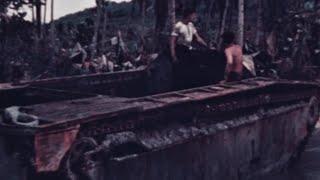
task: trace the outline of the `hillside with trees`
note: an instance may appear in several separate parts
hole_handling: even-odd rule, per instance
[[[72,51],[78,42],[86,52],[89,59],[96,62],[104,58],[113,64],[113,71],[134,68],[142,64],[147,64],[155,53],[160,54],[167,46],[168,38],[174,23],[180,18],[185,8],[196,8],[199,17],[196,26],[200,33],[212,47],[219,49],[223,32],[231,30],[237,33],[237,42],[244,47],[245,53],[266,52],[268,58],[262,57],[258,58],[256,64],[277,70],[279,76],[290,78],[303,77],[309,79],[317,76],[317,71],[320,47],[319,39],[320,13],[318,0],[254,0],[250,1],[238,0],[134,0],[130,2],[119,4],[102,0],[96,0],[96,7],[92,8],[54,20],[54,11],[50,14],[46,13],[48,8],[54,9],[54,0],[5,0],[0,2],[0,82],[12,81],[17,67],[22,71],[21,79],[32,79],[59,76],[68,74],[58,71],[63,67],[67,66],[64,60],[72,55]],[[32,22],[25,20],[26,14],[25,7],[31,9]],[[51,18],[51,23],[43,23],[47,15]],[[114,39],[118,41],[117,45],[113,44]],[[107,67],[106,72],[111,71]]]

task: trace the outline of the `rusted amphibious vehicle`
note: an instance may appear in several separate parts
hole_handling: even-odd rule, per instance
[[[166,180],[171,179],[180,180],[203,180],[222,179],[238,180],[251,178],[284,166],[301,151],[304,143],[310,134],[319,116],[319,86],[313,83],[259,78],[245,80],[235,83],[213,85],[153,95],[146,95],[143,84],[146,76],[144,69],[137,71],[99,75],[83,76],[26,82],[18,85],[2,85],[0,92],[2,114],[0,128],[0,179],[17,180],[56,179],[87,180]]]

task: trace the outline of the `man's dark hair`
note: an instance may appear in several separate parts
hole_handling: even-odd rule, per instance
[[[192,8],[186,8],[183,12],[183,18],[186,18],[190,15],[197,12],[196,11],[196,10]]]
[[[236,39],[235,33],[234,33],[230,31],[225,31],[227,32],[224,32],[222,36],[223,42],[223,43],[227,44],[231,44],[235,42],[235,37]]]

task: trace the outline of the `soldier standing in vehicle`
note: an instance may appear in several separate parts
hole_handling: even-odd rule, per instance
[[[173,32],[171,33],[170,44],[170,51],[173,62],[177,62],[179,58],[179,60],[187,58],[188,60],[191,56],[190,57],[190,52],[193,48],[192,43],[195,36],[197,42],[202,45],[207,47],[207,44],[203,39],[198,33],[194,25],[194,24],[197,19],[197,15],[194,9],[186,9],[183,14],[183,18],[182,21],[179,21],[175,24]]]
[[[199,70],[200,58],[202,63],[204,61],[202,57],[203,53],[192,46],[194,38],[200,45],[207,47],[207,43],[203,39],[198,33],[194,25],[197,19],[197,15],[194,9],[186,9],[183,14],[183,19],[175,24],[174,28],[171,34],[170,42],[170,53],[173,64],[174,83],[177,89],[183,89],[198,86],[200,77],[197,77],[197,73]]]

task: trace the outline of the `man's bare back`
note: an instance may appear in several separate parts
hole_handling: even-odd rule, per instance
[[[227,72],[234,72],[241,73],[242,75],[243,66],[242,64],[243,60],[242,48],[238,45],[232,44],[234,45],[231,45],[225,49],[225,53],[227,58],[227,65],[228,63],[227,69],[228,67]]]
[[[240,80],[242,75],[243,67],[243,63],[242,65],[243,60],[243,56],[242,49],[239,45],[233,44],[232,44],[228,46],[227,47],[225,50],[227,61],[226,71],[227,81],[233,81]]]

